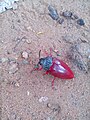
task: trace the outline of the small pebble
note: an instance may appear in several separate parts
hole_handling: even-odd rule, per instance
[[[30,94],[30,92],[28,90],[27,93],[28,97]]]
[[[78,19],[78,16],[74,14],[73,13],[71,17],[73,20]]]
[[[57,10],[52,6],[50,5],[48,6],[49,14],[52,18],[53,20],[57,20],[59,18],[59,14],[58,16]]]
[[[65,11],[65,13],[64,11],[62,15],[67,18],[71,18],[72,14],[73,13],[69,11]]]
[[[53,118],[49,117],[48,116],[47,120],[53,120]]]
[[[90,54],[88,57],[89,61],[90,59]]]
[[[1,58],[0,59],[0,63],[3,63],[8,61],[8,58],[3,58],[5,57]]]
[[[9,61],[10,65],[14,63],[16,63],[17,58],[8,58],[8,63]]]
[[[29,62],[25,59],[21,61],[23,62],[21,63],[25,64],[29,64]]]
[[[19,87],[20,85],[17,81],[14,85],[15,87]]]
[[[82,19],[78,19],[77,22],[77,24],[81,25],[79,26],[84,26],[85,24],[84,20]]]
[[[60,18],[56,21],[60,24],[62,24],[64,21],[64,19],[62,18]]]
[[[17,72],[19,68],[18,67],[18,63],[11,63],[11,65],[9,67],[9,74],[13,74]]]
[[[32,40],[30,39],[26,39],[26,43],[31,44]]]
[[[42,102],[46,102],[48,99],[48,97],[44,96],[46,97],[41,97],[39,100],[40,104]]]
[[[47,103],[47,107],[51,109],[52,110],[54,111],[52,112],[60,112],[61,110],[61,108],[58,103]]]
[[[10,119],[15,120],[17,117],[18,116],[14,113],[13,112],[10,116]]]
[[[25,51],[22,52],[22,57],[26,59],[29,57],[29,54]]]

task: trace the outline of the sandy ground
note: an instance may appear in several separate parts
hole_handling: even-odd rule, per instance
[[[19,7],[15,10],[9,10],[1,14],[0,15],[0,77],[0,114],[1,120],[90,120],[90,94],[89,90],[90,86],[90,0],[31,0],[21,0],[17,3]],[[75,74],[75,78],[71,80],[63,80],[56,78],[54,85],[54,89],[52,89],[51,82],[54,76],[48,75],[43,76],[44,71],[35,71],[31,73],[30,72],[38,61],[39,55],[39,50],[41,50],[41,56],[44,57],[45,55],[44,50],[49,51],[50,46],[55,51],[51,54],[56,57],[62,60],[68,64]],[[59,16],[63,12],[67,10],[72,12],[78,16],[79,18],[83,18],[85,22],[84,26],[77,25],[76,20],[68,19],[62,16],[64,20],[63,24],[59,24],[48,15],[48,5],[52,5],[58,10]],[[59,51],[59,56],[54,52]]]

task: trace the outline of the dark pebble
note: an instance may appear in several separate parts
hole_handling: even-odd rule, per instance
[[[78,16],[74,14],[70,17],[74,20],[79,18],[78,17]]]
[[[52,18],[53,20],[57,20],[59,18],[59,14],[58,16],[57,10],[52,6],[50,5],[48,6],[49,14]]]
[[[65,11],[65,13],[64,11],[62,15],[67,18],[71,18],[72,14],[73,13],[69,11]]]
[[[62,18],[60,18],[56,21],[60,24],[62,24],[64,21],[64,19]]]
[[[18,20],[16,21],[19,23],[22,21]]]
[[[54,112],[55,112],[59,113],[61,110],[61,108],[59,104],[57,103],[47,103],[47,107],[49,108]]]
[[[78,19],[77,22],[77,24],[81,25],[79,26],[84,26],[85,24],[84,20],[82,19]]]

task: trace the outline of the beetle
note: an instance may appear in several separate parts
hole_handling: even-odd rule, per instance
[[[33,70],[40,70],[44,69],[46,72],[42,75],[51,74],[53,77],[54,75],[54,78],[52,82],[52,87],[54,85],[54,81],[57,76],[57,78],[66,79],[73,79],[74,77],[74,73],[73,72],[67,64],[61,60],[57,58],[52,56],[51,52],[50,52],[49,56],[47,52],[47,56],[42,58],[40,58],[41,49],[39,52],[39,61],[37,65],[37,68]],[[39,67],[40,64],[41,67]]]

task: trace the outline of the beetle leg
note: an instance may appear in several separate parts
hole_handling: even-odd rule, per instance
[[[49,73],[47,72],[49,71],[46,71],[43,75],[43,76]]]
[[[38,70],[39,71],[43,69],[42,67],[38,68],[33,68],[31,71],[31,73],[34,71]]]
[[[54,83],[55,77],[54,78],[52,81],[52,87],[54,87]]]
[[[36,70],[40,70],[39,71],[43,69],[42,67],[41,67]]]

